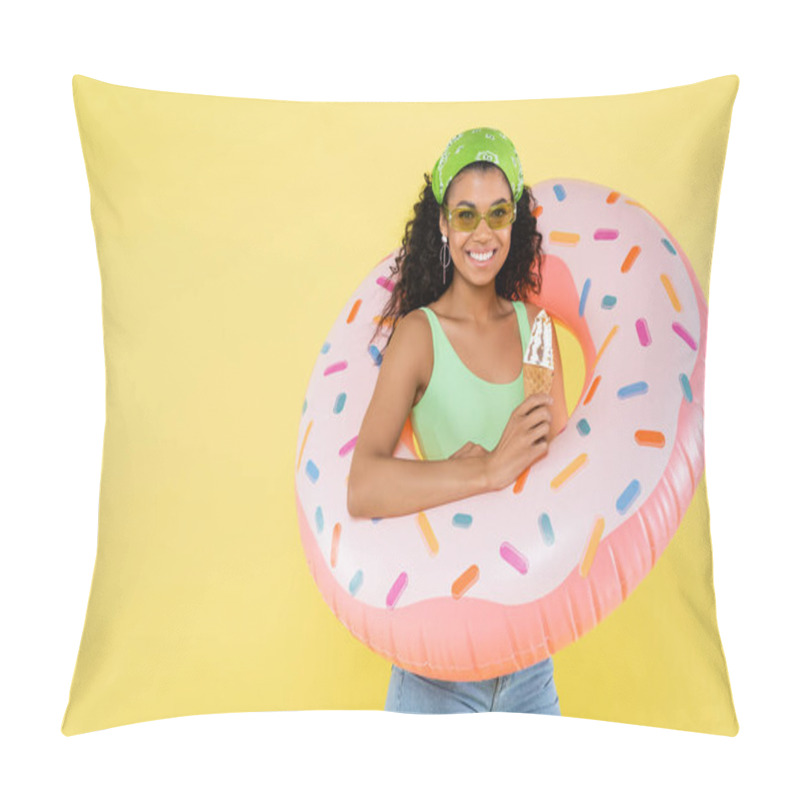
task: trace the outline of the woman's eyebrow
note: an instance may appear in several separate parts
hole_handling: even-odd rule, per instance
[[[476,208],[475,204],[471,202],[466,200],[461,200],[455,207],[463,206],[467,206],[472,208]],[[500,198],[491,203],[492,206],[497,205],[501,203],[510,202],[509,198]]]

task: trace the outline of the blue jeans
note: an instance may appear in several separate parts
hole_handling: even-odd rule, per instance
[[[554,682],[552,658],[548,658],[527,668],[498,678],[479,681],[443,681],[427,678],[393,665],[386,699],[385,710],[407,713],[460,713],[498,711],[560,715],[559,700]]]

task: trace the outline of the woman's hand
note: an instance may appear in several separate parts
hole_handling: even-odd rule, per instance
[[[548,450],[548,437],[550,430],[552,397],[547,394],[533,394],[524,400],[512,413],[498,444],[487,456],[487,468],[490,488],[494,490],[502,489],[514,482],[521,473],[533,463],[544,456]]]
[[[450,456],[448,460],[469,457],[487,456],[490,452],[480,445],[470,441],[468,442],[457,451]]]

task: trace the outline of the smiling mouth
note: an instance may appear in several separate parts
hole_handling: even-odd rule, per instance
[[[467,251],[467,253],[471,259],[479,263],[484,263],[491,259],[497,251],[492,249],[491,251],[479,252],[475,252]]]

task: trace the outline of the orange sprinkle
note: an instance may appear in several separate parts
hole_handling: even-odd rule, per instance
[[[669,278],[666,274],[662,274],[660,277],[671,302],[675,310],[679,312],[681,311],[681,305]]]
[[[635,201],[627,199],[625,202],[630,205],[636,206],[641,208],[645,208],[641,204]]]
[[[304,450],[313,422],[313,420],[310,420],[303,439],[297,464],[296,469],[299,469],[300,463],[301,463]]]
[[[331,567],[337,567],[339,543],[341,532],[341,524],[337,522],[334,527],[333,534],[331,552]]]
[[[663,447],[665,443],[665,439],[664,434],[658,431],[641,429],[635,432],[635,440],[637,444],[645,446],[659,447]]]
[[[430,555],[435,555],[438,553],[439,547],[438,541],[424,512],[419,512],[417,516],[417,520],[423,535],[424,540],[428,549]]]
[[[477,565],[473,564],[464,571],[451,586],[452,595],[456,600],[463,595],[470,587],[476,583],[479,577],[479,570]]]
[[[621,267],[621,272],[626,273],[630,270],[638,256],[641,252],[641,248],[637,245],[631,248],[625,258]]]
[[[580,238],[580,235],[576,233],[572,233],[564,231],[551,231],[549,234],[549,241],[552,243],[568,245],[573,245],[577,244]]]
[[[588,574],[596,554],[597,548],[604,529],[604,517],[598,517],[591,532],[579,570],[581,577],[585,578]]]
[[[350,324],[355,318],[361,305],[361,299],[358,299],[354,304],[347,318],[346,323]]]
[[[537,205],[533,210],[531,215],[537,218],[541,215],[543,209],[541,205]]]
[[[518,494],[522,491],[525,485],[528,475],[530,471],[530,465],[517,478],[513,488],[513,493]]]
[[[620,196],[619,192],[613,191],[606,197],[606,203],[611,204],[615,203]]]
[[[601,376],[597,376],[592,383],[583,404],[586,405],[589,403],[592,398],[601,379]]]
[[[588,455],[586,453],[582,453],[571,462],[551,481],[551,488],[555,489],[558,488],[584,465],[588,459]]]
[[[611,340],[619,329],[619,325],[615,325],[611,330],[607,336],[597,355],[595,360],[593,369],[596,368],[598,362],[604,351]],[[588,401],[588,394],[587,399],[584,404]]]
[[[383,327],[390,327],[393,323],[393,318],[389,317],[382,322],[381,316],[374,316],[373,320],[375,324],[382,324]]]

